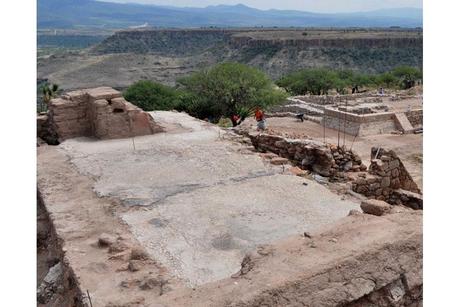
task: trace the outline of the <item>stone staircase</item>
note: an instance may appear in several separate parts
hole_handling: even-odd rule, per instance
[[[395,121],[396,127],[400,130],[405,134],[412,133],[414,132],[414,128],[410,122],[409,121],[407,117],[404,113],[395,113]]]

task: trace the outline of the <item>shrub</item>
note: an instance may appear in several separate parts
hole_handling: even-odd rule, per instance
[[[408,66],[399,66],[395,68],[391,72],[394,77],[395,77],[399,79],[401,87],[404,89],[408,89],[414,86],[416,81],[422,79],[422,73],[420,69],[414,67]]]
[[[286,76],[277,81],[277,85],[296,95],[301,95],[309,93],[315,95],[327,94],[328,90],[335,88],[337,84],[338,85],[343,86],[343,84],[338,84],[337,80],[339,79],[337,73],[331,70],[322,68],[320,69],[308,69],[302,70]]]
[[[128,87],[128,88],[124,93],[124,98],[139,107],[146,111],[161,110],[171,110],[182,106],[182,93],[171,87],[150,81],[141,80]]]
[[[218,118],[221,116],[230,116],[237,113],[242,107],[251,109],[256,106],[265,107],[282,102],[286,98],[286,94],[275,87],[271,80],[261,71],[243,64],[233,63],[223,63],[196,73],[178,80],[181,89],[189,94],[183,101],[184,107],[193,115],[202,118]]]

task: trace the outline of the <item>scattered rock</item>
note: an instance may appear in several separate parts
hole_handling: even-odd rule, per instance
[[[147,277],[142,280],[139,285],[140,290],[156,290],[158,295],[162,295],[165,291],[165,287],[168,282],[160,276],[156,277]]]
[[[149,259],[149,257],[148,255],[143,249],[139,248],[134,248],[131,250],[131,254],[130,259],[133,260],[145,260]]]
[[[290,172],[295,175],[298,176],[303,176],[307,174],[307,171],[303,170],[296,166],[297,167],[292,167],[289,169],[289,173]]]
[[[142,262],[139,260],[130,260],[128,266],[128,270],[132,272],[134,272],[139,271],[142,267]]]
[[[47,274],[40,285],[37,290],[37,301],[42,304],[48,303],[54,294],[59,290],[61,282],[60,281],[63,276],[63,268],[61,262],[59,262],[50,268]]]
[[[309,238],[310,238],[311,240],[312,236],[310,233],[306,232],[304,232],[303,235],[304,237]]]
[[[110,252],[108,253],[119,253],[124,251],[128,249],[128,246],[125,244],[120,242],[116,242],[116,243],[111,244],[108,251]]]
[[[370,199],[361,202],[361,209],[362,209],[364,213],[370,214],[378,216],[381,216],[391,211],[392,206],[384,201],[372,199]]]
[[[313,177],[314,180],[321,184],[327,184],[329,182],[327,178],[317,174],[314,174]]]
[[[353,209],[349,211],[348,216],[356,215],[360,215],[363,214],[359,211],[355,209]]]
[[[100,235],[98,241],[98,246],[102,248],[106,247],[110,247],[112,245],[116,242],[116,238],[113,236],[106,233],[104,233]]]

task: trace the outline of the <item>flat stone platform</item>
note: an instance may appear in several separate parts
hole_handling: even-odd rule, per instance
[[[110,210],[103,210],[96,213],[114,215],[109,228],[142,246],[154,261],[187,286],[195,286],[219,280],[238,272],[245,254],[262,244],[267,244],[287,237],[317,230],[347,215],[351,209],[359,209],[359,204],[351,200],[345,200],[314,181],[283,173],[283,167],[267,164],[256,152],[248,152],[243,145],[226,138],[223,130],[182,113],[170,112],[152,112],[153,119],[167,129],[165,133],[126,139],[97,141],[89,138],[79,138],[67,140],[58,146],[47,146],[39,149],[38,160],[39,189],[52,216],[55,211],[54,218],[58,234],[61,226],[70,241],[77,236],[69,234],[78,227],[78,221],[73,219],[72,230],[67,223],[73,211],[84,210],[76,204],[87,203],[88,212],[96,209],[98,199],[111,202]],[[83,179],[75,180],[70,186],[65,171],[61,171],[52,163],[63,162],[62,156],[66,157],[67,168],[77,172]],[[102,295],[111,288],[107,285],[99,285],[92,277],[90,286],[93,292]],[[91,240],[86,238],[80,242],[76,257],[88,257],[92,254],[80,251],[90,245]],[[98,217],[87,213],[87,218],[97,223]],[[84,227],[84,216],[79,216],[80,227]],[[91,204],[84,198],[93,193]],[[52,201],[64,203],[60,205],[48,205]],[[85,193],[72,193],[81,189]],[[60,182],[66,187],[59,189]],[[97,236],[95,229],[90,234]]]

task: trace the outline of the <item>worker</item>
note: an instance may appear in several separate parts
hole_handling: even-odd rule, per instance
[[[239,115],[233,114],[235,115],[232,115],[230,119],[231,119],[233,127],[235,127],[241,123],[241,119]]]
[[[255,115],[254,116],[257,122],[257,130],[261,131],[265,130],[266,126],[265,125],[265,116],[263,111],[258,107],[257,107],[255,111]]]

